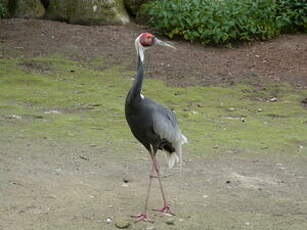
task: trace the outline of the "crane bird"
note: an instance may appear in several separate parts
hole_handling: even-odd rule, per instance
[[[163,201],[163,208],[154,210],[175,215],[170,209],[170,207],[166,199],[160,178],[159,166],[156,157],[157,150],[163,150],[167,153],[168,159],[168,165],[171,169],[176,162],[180,163],[180,169],[182,166],[182,144],[187,143],[187,138],[182,133],[177,123],[175,115],[172,111],[165,107],[142,95],[141,92],[142,84],[144,76],[144,51],[155,45],[159,45],[174,48],[175,47],[157,38],[149,33],[142,33],[135,39],[135,46],[137,53],[137,70],[136,77],[132,86],[127,95],[125,106],[125,116],[131,131],[137,140],[143,144],[150,154],[152,166],[149,177],[149,183],[146,196],[144,210],[140,215],[134,216],[137,221],[150,221],[147,216],[147,208],[151,187],[152,179],[157,178],[159,182],[159,185]]]

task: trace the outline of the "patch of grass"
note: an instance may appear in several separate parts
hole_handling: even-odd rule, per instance
[[[270,150],[287,151],[291,146],[292,150],[296,148],[295,142],[306,139],[307,135],[307,125],[305,124],[307,112],[299,103],[300,99],[304,97],[307,92],[295,90],[286,85],[282,86],[271,86],[267,88],[266,96],[275,95],[278,101],[256,101],[252,98],[256,96],[261,96],[262,92],[257,93],[252,87],[239,85],[232,87],[193,87],[184,89],[168,88],[166,91],[162,84],[159,86],[147,80],[147,85],[155,86],[150,94],[159,101],[167,101],[169,106],[175,108],[178,115],[181,126],[190,140],[190,147],[201,154],[212,151],[212,148],[217,148],[221,150],[232,149],[251,149],[254,151],[266,151]]]
[[[26,60],[22,58],[10,59],[1,59],[0,82],[0,127],[1,137],[45,138],[60,141],[69,141],[83,143],[94,143],[103,145],[109,143],[120,148],[134,147],[136,142],[132,136],[124,118],[124,104],[126,95],[132,83],[130,79],[123,78],[127,73],[119,66],[99,70],[89,69],[81,63],[68,60],[58,54],[50,57],[42,57]],[[273,152],[297,153],[305,150],[300,145],[306,143],[307,135],[307,110],[301,106],[300,101],[307,96],[307,90],[297,90],[285,85],[270,85],[264,90],[259,90],[247,85],[237,85],[230,87],[202,87],[174,88],[168,87],[161,81],[146,79],[144,83],[143,94],[175,110],[179,122],[184,134],[188,137],[190,142],[185,148],[190,153],[201,155],[229,151],[242,151],[246,153]],[[41,63],[32,65],[34,71],[26,71],[21,63]],[[35,68],[48,65],[49,73],[35,71]],[[97,61],[104,61],[98,58],[93,60],[92,66],[98,66]],[[277,100],[270,101],[273,96]]]

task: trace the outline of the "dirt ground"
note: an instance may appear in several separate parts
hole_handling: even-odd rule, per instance
[[[84,146],[59,144],[48,141],[39,143],[27,142],[16,138],[17,142],[10,141],[5,143],[1,140],[1,186],[0,229],[6,230],[55,229],[116,229],[113,223],[128,219],[130,223],[130,229],[202,229],[206,230],[235,229],[278,229],[304,230],[307,226],[307,182],[306,158],[292,158],[260,155],[252,157],[228,152],[213,158],[205,157],[201,158],[185,155],[185,164],[181,178],[177,169],[168,171],[161,157],[162,173],[169,176],[163,180],[172,209],[176,212],[175,225],[166,222],[175,220],[170,217],[162,215],[149,211],[150,216],[156,223],[133,223],[129,216],[142,210],[147,182],[148,160],[140,147],[131,159],[119,159],[111,155],[113,150],[98,146]],[[154,183],[153,192],[149,204],[151,208],[159,208],[162,204],[157,183]],[[123,179],[129,180],[124,184]]]
[[[215,230],[307,230],[307,160],[305,148],[292,155],[286,153],[266,154],[248,153],[231,150],[214,154],[204,156],[196,155],[186,155],[181,177],[178,169],[168,170],[161,155],[162,172],[167,177],[163,179],[171,205],[176,214],[176,218],[149,212],[155,223],[133,223],[128,214],[136,214],[142,207],[147,183],[149,162],[142,146],[136,145],[134,154],[127,158],[122,158],[112,153],[118,149],[105,143],[98,145],[85,146],[78,143],[63,143],[46,140],[29,141],[16,134],[8,137],[3,132],[0,136],[0,230],[89,229],[116,229],[115,223],[128,219],[131,229],[182,229]],[[176,52],[160,50],[147,54],[147,72],[150,77],[164,80],[171,86],[212,85],[230,85],[241,82],[263,87],[268,80],[278,83],[287,82],[301,89],[307,88],[307,34],[297,34],[295,35],[283,35],[276,39],[265,42],[255,42],[232,48],[219,48],[207,47],[182,41],[172,41],[177,48]],[[86,61],[98,56],[104,56],[107,62],[102,65],[124,65],[127,70],[135,71],[135,51],[132,40],[141,32],[152,30],[139,25],[92,27],[73,25],[53,21],[9,19],[0,21],[0,58],[16,57],[21,54],[29,57],[44,56],[56,53],[63,53],[72,59]],[[156,182],[149,207],[156,208],[162,203]],[[174,66],[166,64],[169,58],[176,60]]]
[[[155,52],[147,52],[147,76],[167,81],[170,85],[177,86],[229,84],[245,81],[257,84],[261,83],[263,78],[275,81],[287,81],[298,87],[307,87],[307,34],[298,34],[294,35],[283,35],[270,41],[246,43],[236,48],[218,48],[204,47],[198,44],[193,44],[183,41],[172,41],[178,49],[174,51],[159,49]],[[28,56],[46,55],[56,53],[62,53],[76,60],[87,60],[99,55],[105,56],[110,64],[125,64],[129,70],[135,71],[135,57],[134,38],[143,31],[156,32],[144,26],[132,24],[125,26],[115,26],[91,27],[74,25],[74,26],[65,23],[37,20],[30,20],[12,19],[0,21],[0,42],[17,50]],[[173,65],[166,64],[168,59],[176,60]]]

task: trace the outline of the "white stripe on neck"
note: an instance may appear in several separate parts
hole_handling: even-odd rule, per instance
[[[140,43],[140,41],[139,41],[142,34],[140,35],[139,35],[135,41],[135,46],[137,53],[140,57],[141,60],[144,64],[144,55],[145,47],[143,47]]]

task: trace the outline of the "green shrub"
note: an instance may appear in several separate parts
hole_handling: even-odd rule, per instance
[[[307,32],[307,1],[305,0],[275,0],[278,5],[278,19],[279,25],[281,28],[283,32],[294,32],[303,31]]]
[[[292,20],[296,26],[301,26],[303,21],[306,20],[306,9],[307,1],[303,0],[156,0],[144,5],[142,14],[146,15],[150,25],[156,28],[162,33],[170,37],[179,36],[191,41],[197,40],[205,44],[211,44],[228,43],[236,40],[269,39],[279,35],[282,29],[292,26]],[[304,22],[302,26],[307,26]],[[303,9],[299,8],[304,5]]]
[[[3,18],[6,14],[7,13],[6,2],[4,0],[0,0],[0,18]]]

